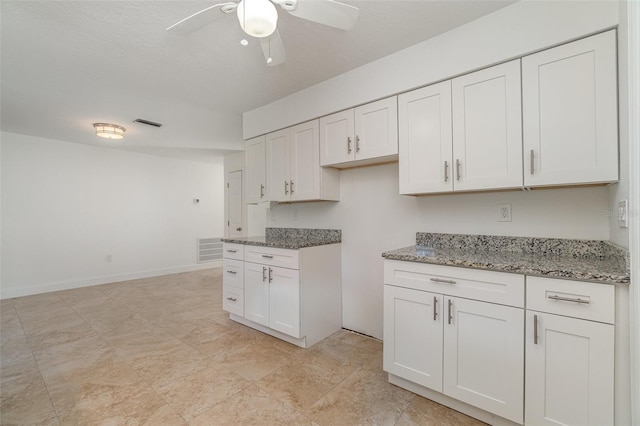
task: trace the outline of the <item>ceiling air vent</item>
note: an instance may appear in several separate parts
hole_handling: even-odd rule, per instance
[[[153,122],[148,120],[137,118],[139,119],[135,119],[134,122],[137,123],[143,124],[155,127],[161,127],[162,125],[161,123]]]

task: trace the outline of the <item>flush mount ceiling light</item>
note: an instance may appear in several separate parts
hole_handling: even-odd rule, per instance
[[[237,7],[237,14],[241,27],[248,35],[259,38],[270,36],[275,30],[277,25],[278,15],[274,4],[267,0],[241,0]]]
[[[112,139],[119,140],[124,138],[124,132],[127,130],[123,127],[118,125],[106,123],[94,123],[93,126],[95,129],[97,136],[108,139]]]

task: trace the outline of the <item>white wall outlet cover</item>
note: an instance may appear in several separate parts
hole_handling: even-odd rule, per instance
[[[617,212],[618,226],[622,228],[628,228],[628,200],[623,200],[618,202],[617,208]]]
[[[511,203],[506,203],[497,205],[498,221],[501,222],[511,222],[512,220],[512,207]]]

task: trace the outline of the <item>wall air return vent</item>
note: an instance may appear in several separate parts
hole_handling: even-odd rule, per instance
[[[139,118],[134,120],[135,123],[143,124],[155,127],[159,127],[158,128],[162,126],[162,124],[160,123],[155,122]]]
[[[204,263],[222,259],[222,244],[221,238],[199,238],[197,241],[197,250],[198,256],[197,263]]]

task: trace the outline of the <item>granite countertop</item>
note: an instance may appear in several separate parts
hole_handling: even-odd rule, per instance
[[[480,269],[503,272],[517,273],[534,276],[568,279],[615,284],[615,283],[628,284],[630,280],[628,251],[605,241],[489,236],[450,234],[417,233],[416,245],[386,252],[381,255],[387,259]]]
[[[290,249],[297,249],[332,244],[341,243],[341,230],[323,229],[289,228],[265,228],[265,236],[234,238],[223,238],[222,242],[250,245]]]

